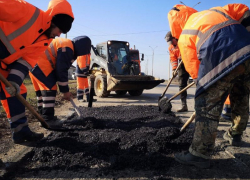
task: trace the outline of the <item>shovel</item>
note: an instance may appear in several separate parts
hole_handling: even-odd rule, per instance
[[[45,129],[46,129],[54,131],[58,131],[62,132],[67,131],[72,131],[76,129],[70,129],[60,128],[54,127],[54,128],[49,126],[45,120],[36,112],[33,108],[25,99],[21,94],[16,94],[17,99],[34,115]],[[6,87],[12,87],[12,85],[0,72],[0,80],[4,83]]]
[[[195,82],[192,82],[179,92],[177,93],[169,99],[166,97],[160,99],[160,101],[158,101],[159,109],[160,111],[161,109],[163,113],[170,113],[171,111],[172,106],[170,102],[172,100],[178,96],[187,89],[195,84]]]
[[[90,96],[89,94],[90,97],[89,98],[88,107],[92,107],[94,92],[94,83],[93,76],[90,76],[90,84],[91,82],[90,91]]]
[[[79,117],[80,119],[82,117],[80,111],[74,102],[72,98],[70,98],[70,101],[75,110]]]
[[[166,87],[166,88],[162,94],[158,99],[158,102],[163,98],[165,94],[171,83],[176,76],[177,72],[183,63],[183,61],[181,61],[178,65],[174,72],[174,74],[168,83]]]
[[[178,133],[175,134],[169,137],[171,139],[175,139],[179,137],[181,135],[182,135],[185,130],[189,125],[195,118],[196,113],[194,112],[190,117],[181,128]]]

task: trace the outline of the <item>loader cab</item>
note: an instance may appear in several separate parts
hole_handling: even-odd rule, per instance
[[[108,51],[109,61],[115,68],[118,75],[126,75],[130,74],[130,70],[129,67],[131,63],[131,60],[129,54],[129,44],[128,42],[120,41],[108,41],[107,43],[107,47]]]

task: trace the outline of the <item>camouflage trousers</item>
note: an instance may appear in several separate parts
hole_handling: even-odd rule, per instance
[[[179,91],[180,91],[186,87],[188,85],[189,75],[185,68],[184,64],[182,64],[178,71],[178,77],[179,87]],[[187,93],[187,91],[184,91],[184,92],[180,94],[180,98],[182,103],[182,105],[186,105]]]
[[[217,128],[219,123],[219,119],[223,108],[223,105],[228,95],[230,96],[231,105],[232,113],[232,124],[229,130],[232,136],[243,133],[247,126],[249,114],[249,100],[250,78],[250,60],[245,61],[245,62],[238,66],[228,74],[222,78],[212,85],[205,91],[199,96],[195,98],[195,109],[196,113],[195,124],[195,131],[192,143],[188,151],[193,155],[208,159],[214,148],[217,132]]]

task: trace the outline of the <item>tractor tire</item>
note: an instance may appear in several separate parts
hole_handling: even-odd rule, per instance
[[[110,93],[110,91],[107,91],[107,76],[105,75],[99,75],[95,78],[94,85],[94,90],[96,91],[94,91],[97,97],[108,97]]]
[[[123,96],[128,92],[125,90],[118,90],[114,92],[119,96]]]
[[[143,90],[132,90],[128,91],[131,96],[140,96],[143,92]]]

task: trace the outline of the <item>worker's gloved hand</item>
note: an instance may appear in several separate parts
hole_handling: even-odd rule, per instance
[[[11,97],[15,96],[15,95],[20,93],[20,88],[18,84],[12,81],[9,81],[12,86],[13,87],[5,87],[5,88],[9,95],[10,93]]]
[[[65,92],[67,93],[63,93],[63,99],[70,101],[70,99],[74,96],[69,92]]]
[[[172,76],[175,77],[178,75],[178,71],[174,70],[173,69]]]
[[[195,82],[196,86],[198,82],[197,79],[193,79],[193,82]]]

